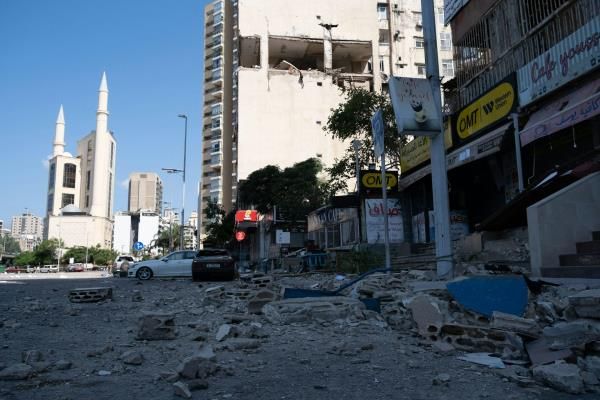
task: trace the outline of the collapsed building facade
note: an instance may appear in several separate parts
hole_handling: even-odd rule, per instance
[[[331,110],[343,101],[342,88],[358,87],[373,91],[384,90],[390,75],[425,76],[424,48],[420,1],[335,0],[299,2],[274,0],[216,0],[205,8],[205,71],[203,117],[203,164],[198,210],[204,210],[209,200],[219,204],[229,212],[236,203],[238,182],[252,172],[270,164],[284,168],[313,157],[319,158],[327,166],[344,154],[348,145],[332,139],[323,130]],[[443,0],[437,2],[440,57],[443,73],[449,78],[454,73],[449,29],[443,27]],[[200,234],[205,233],[204,215],[200,215]]]

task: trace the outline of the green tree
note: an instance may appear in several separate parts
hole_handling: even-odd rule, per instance
[[[39,265],[50,264],[55,264],[57,260],[57,252],[59,248],[59,240],[53,238],[51,239],[42,241],[36,248],[34,252],[35,258],[35,263]]]
[[[385,128],[386,167],[398,168],[399,164],[401,147],[405,142],[405,137],[398,135],[393,109],[389,96],[385,93],[377,93],[357,88],[344,90],[345,101],[332,110],[327,122],[323,129],[328,134],[337,139],[347,141],[348,147],[342,157],[336,160],[330,168],[326,168],[329,178],[328,187],[333,193],[340,191],[347,191],[347,182],[356,177],[356,153],[352,146],[352,141],[357,139],[362,142],[359,152],[359,163],[362,170],[370,163],[380,162],[375,157],[373,146],[371,119],[377,109],[382,109]]]
[[[20,246],[18,241],[9,235],[0,235],[0,253],[17,254],[21,252]]]
[[[21,253],[15,257],[14,262],[15,265],[20,266],[30,265],[34,265],[36,264],[36,260],[35,253],[31,251],[27,251]]]
[[[76,246],[69,249],[65,252],[63,254],[63,259],[68,261],[71,258],[73,258],[75,263],[84,263],[86,259],[86,247],[82,246]],[[88,262],[90,262],[90,253],[88,248]]]
[[[114,251],[110,249],[106,249],[102,248],[98,245],[91,249],[91,258],[93,263],[98,266],[112,265],[116,258],[118,254]]]
[[[180,225],[173,223],[171,227],[161,231],[158,236],[154,243],[154,247],[165,249],[168,251],[170,251],[179,247]],[[171,248],[171,238],[173,243]]]
[[[241,204],[252,204],[259,212],[264,214],[271,210],[276,199],[277,189],[274,184],[280,180],[282,173],[278,166],[269,165],[251,173],[246,180],[240,182],[240,200]],[[218,211],[214,210],[213,213],[218,215]]]
[[[208,222],[206,226],[206,232],[207,236],[204,240],[205,243],[215,246],[221,247],[225,247],[232,241],[234,234],[235,209],[228,213],[221,206],[211,199],[209,199],[207,205],[203,211],[205,217]]]

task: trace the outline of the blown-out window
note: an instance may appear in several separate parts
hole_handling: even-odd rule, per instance
[[[76,176],[76,165],[74,164],[65,164],[64,166],[63,183],[63,187],[68,188],[75,188]]]

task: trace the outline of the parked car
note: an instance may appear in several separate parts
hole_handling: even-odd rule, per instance
[[[83,272],[85,269],[83,264],[69,264],[67,268],[67,271],[70,272]]]
[[[197,252],[192,264],[192,277],[194,281],[207,280],[232,280],[236,278],[236,273],[235,262],[227,250],[223,249],[204,249]]]
[[[54,273],[58,272],[58,266],[56,265],[43,265],[39,270],[39,272],[44,273],[48,273],[52,272]]]
[[[128,271],[131,266],[135,264],[135,260],[132,256],[128,255],[120,255],[115,259],[112,270],[113,276],[118,277],[127,277]]]
[[[13,266],[9,266],[11,267],[6,267],[5,270],[6,273],[19,273],[22,271],[18,268]]]
[[[196,251],[187,250],[176,251],[159,259],[142,261],[135,264],[128,269],[128,277],[136,277],[141,280],[147,280],[153,277],[192,277],[192,261],[196,255]]]

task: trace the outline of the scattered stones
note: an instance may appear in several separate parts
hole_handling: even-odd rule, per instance
[[[595,289],[591,290],[586,290],[568,297],[569,304],[574,308],[577,315],[582,318],[591,318],[600,319],[600,289]]]
[[[231,338],[224,342],[223,347],[224,349],[232,351],[243,350],[250,350],[259,348],[261,344],[260,340],[248,338]]]
[[[580,370],[577,365],[572,364],[568,364],[561,360],[551,364],[534,367],[532,371],[535,379],[547,384],[557,390],[574,394],[579,394],[584,392],[584,385]]]
[[[56,361],[54,364],[54,368],[58,370],[67,370],[71,368],[72,366],[72,362],[63,359]]]
[[[490,368],[500,369],[504,369],[505,365],[502,360],[498,357],[494,357],[487,353],[469,353],[462,356],[459,356],[458,359],[461,360],[477,364],[486,366]]]
[[[223,341],[231,332],[232,328],[232,326],[228,324],[224,324],[219,327],[219,328],[216,335],[216,340],[219,342]]]
[[[33,375],[34,371],[33,367],[27,364],[23,363],[17,363],[19,364],[14,364],[5,368],[0,371],[0,380],[24,380],[29,378]]]
[[[96,373],[100,376],[109,376],[113,373],[111,371],[105,370],[100,370]]]
[[[432,381],[432,385],[439,386],[443,385],[447,386],[449,384],[450,380],[451,379],[449,374],[445,373],[441,373],[434,377]]]
[[[22,352],[21,358],[23,363],[31,365],[31,363],[33,363],[43,361],[43,357],[42,353],[38,350],[30,350]]]
[[[265,317],[269,322],[276,324],[288,324],[298,322],[306,322],[312,320],[317,320],[332,321],[340,319],[352,318],[357,319],[364,319],[363,311],[365,307],[363,303],[356,299],[344,297],[335,297],[298,298],[282,300],[269,303],[263,306],[262,310]]]
[[[535,320],[520,317],[513,315],[497,311],[493,311],[490,323],[490,327],[497,329],[504,330],[531,335],[535,335],[539,334],[539,326]]]
[[[143,313],[138,322],[138,333],[136,339],[141,340],[172,340],[176,338],[177,334],[175,327],[174,319],[175,317],[173,313],[155,312],[143,312]]]
[[[144,359],[143,355],[139,352],[135,350],[130,350],[121,354],[120,358],[123,362],[124,363],[130,365],[140,365],[143,363]]]
[[[187,379],[204,378],[216,372],[217,368],[215,361],[215,355],[211,346],[207,345],[202,347],[198,352],[191,356],[184,359],[177,369],[177,373],[182,377]]]
[[[132,302],[140,302],[144,300],[142,295],[140,291],[141,290],[133,290],[132,293]]]
[[[569,322],[560,322],[543,329],[543,336],[548,340],[550,349],[554,350],[567,349],[574,346],[583,345],[589,342],[600,340],[600,321],[588,319],[582,319]]]
[[[187,387],[188,385],[189,390],[193,391],[198,390],[203,390],[207,389],[209,385],[207,380],[205,379],[192,379],[187,382]]]
[[[174,393],[176,396],[188,399],[192,397],[192,394],[188,387],[189,386],[185,383],[180,381],[173,383]]]

